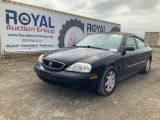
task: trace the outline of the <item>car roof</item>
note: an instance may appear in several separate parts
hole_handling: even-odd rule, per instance
[[[132,35],[137,37],[144,41],[144,38],[138,36],[138,35],[132,33],[122,32],[113,31],[109,32],[99,33],[97,34],[113,34],[127,36],[128,35]]]
[[[124,32],[118,32],[112,31],[110,32],[106,32],[103,34],[112,34],[125,35],[134,35],[136,34]],[[136,35],[136,36],[137,36],[138,35]]]
[[[144,41],[144,38],[141,37],[137,35],[132,33],[122,32],[117,32],[113,31],[111,32],[106,32],[106,34],[114,34],[128,36],[126,35],[131,35],[135,36],[139,38],[143,41]]]

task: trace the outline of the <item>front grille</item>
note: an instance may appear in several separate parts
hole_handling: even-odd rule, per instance
[[[61,62],[53,60],[43,59],[43,65],[48,68],[52,69],[59,70],[63,68],[65,64]]]

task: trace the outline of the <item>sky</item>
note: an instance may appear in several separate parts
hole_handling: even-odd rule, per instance
[[[126,32],[134,33],[142,37],[144,37],[145,32],[160,32],[160,0],[109,0],[78,0],[80,1],[74,0],[12,0],[19,2],[38,6],[47,8],[61,11],[74,14],[93,18],[102,20],[121,24],[121,31]]]

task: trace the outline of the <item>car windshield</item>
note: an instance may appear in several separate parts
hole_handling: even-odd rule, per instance
[[[75,46],[80,47],[86,47],[93,48],[102,49],[109,50],[114,52],[118,52],[117,51],[121,43],[123,35],[122,37],[122,35],[108,34],[93,34],[95,35],[91,35],[86,37],[77,43],[76,42]]]

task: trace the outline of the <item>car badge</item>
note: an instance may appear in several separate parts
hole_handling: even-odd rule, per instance
[[[48,66],[51,67],[52,65],[52,61],[49,61],[49,62]]]

